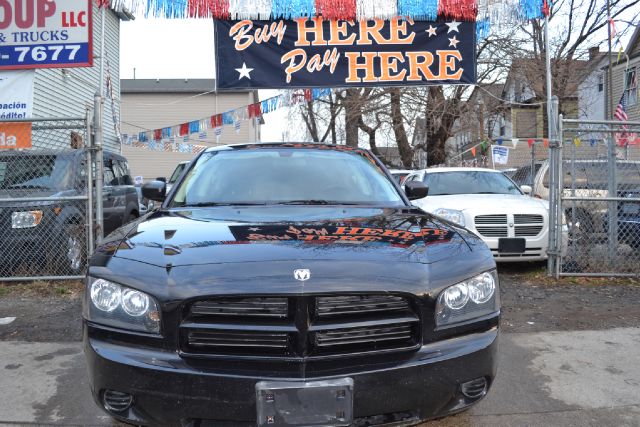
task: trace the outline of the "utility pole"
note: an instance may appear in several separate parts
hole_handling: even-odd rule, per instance
[[[93,151],[95,154],[95,182],[96,196],[95,200],[96,206],[96,220],[97,228],[96,243],[101,244],[104,233],[103,189],[104,185],[104,163],[103,159],[104,133],[103,119],[104,113],[104,104],[103,91],[104,77],[105,55],[105,28],[106,6],[100,7],[101,13],[100,52],[100,64],[98,88],[94,100],[94,144]]]
[[[608,39],[608,104],[608,110],[607,119],[614,120],[613,111],[613,104],[612,81],[612,34],[611,21],[610,0],[607,0],[607,17]]]

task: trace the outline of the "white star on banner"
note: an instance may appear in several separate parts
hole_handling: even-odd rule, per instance
[[[427,30],[425,30],[428,34],[429,39],[432,36],[436,36],[436,28],[434,28],[431,24]]]
[[[455,35],[451,38],[449,38],[449,46],[451,46],[455,48],[457,48],[457,44],[461,41],[459,39],[458,41]]]
[[[243,64],[242,68],[235,69],[239,74],[239,80],[243,79],[245,77],[249,79],[251,79],[250,73],[255,69],[251,68],[248,68],[246,64],[246,63],[243,62]]]
[[[459,32],[458,26],[462,23],[461,22],[453,21],[454,22],[449,22],[445,23],[449,28],[447,32],[447,34],[453,31],[460,33]]]
[[[254,227],[250,228],[247,230],[254,232],[260,231],[260,228]]]

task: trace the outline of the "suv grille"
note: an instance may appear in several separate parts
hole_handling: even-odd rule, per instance
[[[521,237],[536,236],[540,234],[543,229],[544,219],[542,215],[514,214],[515,232],[515,237]]]
[[[329,330],[318,332],[315,336],[317,346],[321,348],[336,348],[340,346],[352,346],[356,347],[361,345],[370,346],[376,348],[383,348],[388,344],[392,345],[396,342],[401,343],[406,343],[411,341],[413,334],[411,322],[405,322],[391,325],[368,327],[347,328],[343,329]]]
[[[210,299],[194,302],[186,309],[180,328],[180,349],[184,355],[245,356],[260,358],[286,357],[291,358],[320,358],[345,355],[416,349],[420,343],[420,319],[415,306],[410,299],[397,295],[340,295],[342,296],[243,298],[230,298]]]
[[[398,296],[376,295],[357,295],[353,296],[318,297],[316,300],[316,315],[321,318],[345,315],[368,315],[375,313],[397,311],[409,311],[409,304],[406,298]]]
[[[187,343],[190,348],[199,349],[205,352],[214,352],[222,354],[250,354],[255,350],[259,351],[264,354],[268,354],[285,355],[288,346],[289,338],[287,332],[273,332],[214,330],[210,331],[202,330],[187,330]]]
[[[207,315],[219,317],[232,317],[255,318],[265,317],[280,318],[286,318],[288,314],[288,302],[286,298],[243,298],[239,299],[223,299],[199,301],[192,305],[191,310],[192,315]]]

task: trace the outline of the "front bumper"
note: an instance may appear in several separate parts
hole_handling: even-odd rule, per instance
[[[64,240],[66,237],[61,228],[57,228],[52,224],[44,222],[34,228],[17,229],[13,229],[9,227],[5,228],[0,234],[0,238],[3,242],[4,250],[0,252],[0,270],[6,270],[7,273],[18,267],[22,264],[29,264],[31,269],[34,265],[41,267],[48,262],[55,262],[59,253],[65,249]]]
[[[256,424],[255,384],[260,381],[274,381],[268,370],[260,371],[259,375],[234,374],[216,370],[214,360],[208,369],[182,358],[174,351],[164,351],[134,347],[91,337],[90,326],[85,325],[84,343],[93,397],[101,408],[104,389],[133,394],[133,404],[127,411],[109,414],[127,422],[148,425],[185,425],[202,422],[218,426],[251,426]],[[406,358],[392,366],[372,365],[343,375],[315,376],[310,374],[284,379],[292,381],[316,381],[322,379],[350,377],[354,382],[354,418],[365,425],[378,424],[399,414],[407,420],[418,421],[442,416],[465,409],[482,398],[470,399],[461,394],[460,384],[482,377],[491,385],[496,374],[498,341],[498,327],[489,330],[425,345]]]
[[[499,243],[499,238],[488,238],[477,233],[488,246],[492,253],[496,262],[513,262],[546,260],[548,256],[547,252],[548,248],[548,234],[545,229],[545,232],[538,236],[534,237],[525,237],[526,241],[525,253],[501,253],[498,251]]]

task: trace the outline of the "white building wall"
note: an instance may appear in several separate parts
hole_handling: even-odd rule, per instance
[[[579,85],[578,118],[582,120],[605,120],[605,102],[604,71],[598,67]]]
[[[34,101],[33,118],[39,118],[86,117],[87,108],[93,109],[94,95],[98,91],[100,59],[96,58],[100,53],[101,14],[93,1],[93,47],[94,63],[93,67],[60,69],[61,68],[43,69],[35,70],[34,89]],[[107,10],[105,14],[105,51],[114,88],[115,105],[116,115],[119,116],[119,95],[120,91],[119,74],[119,34],[120,20],[113,11]],[[104,108],[104,146],[106,150],[119,152],[120,148],[115,133],[112,116],[111,102],[107,98]],[[105,80],[107,75],[105,62]]]

